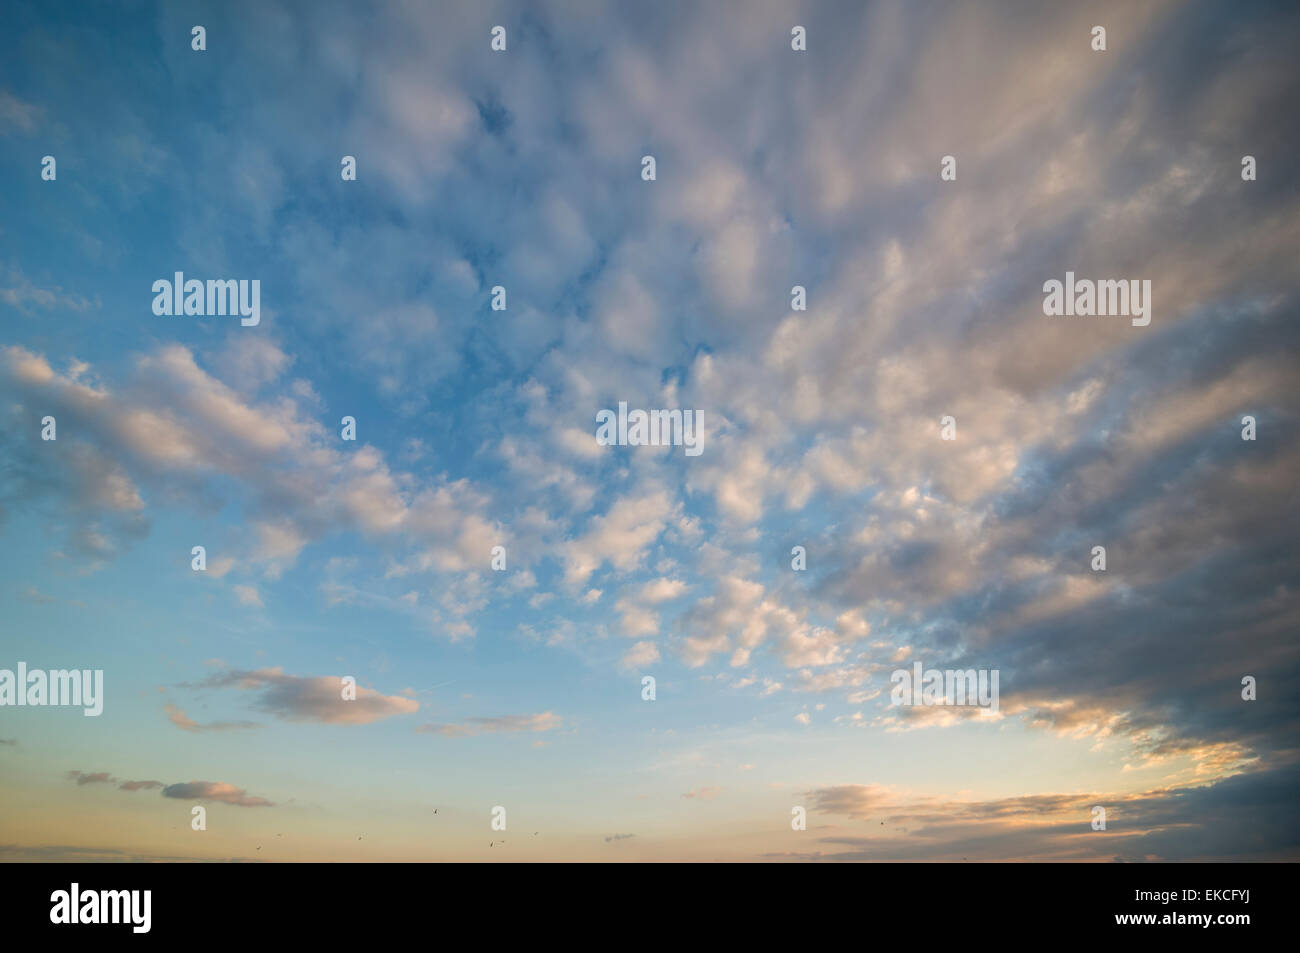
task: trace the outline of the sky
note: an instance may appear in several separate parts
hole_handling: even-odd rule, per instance
[[[1294,4],[1254,2],[946,3],[425,3],[137,2],[93,4],[7,3],[0,69],[0,668],[103,670],[103,714],[67,707],[0,707],[0,860],[326,861],[1242,861],[1299,859],[1297,350],[1300,293]],[[1067,275],[1151,282],[1149,325],[1118,315],[1045,315],[1044,283]],[[894,704],[891,674],[922,667],[999,673],[998,710]],[[260,317],[155,314],[153,283],[174,276],[259,281]],[[698,412],[703,448],[599,444],[596,414],[620,406]]]

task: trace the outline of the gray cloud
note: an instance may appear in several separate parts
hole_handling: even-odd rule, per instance
[[[120,784],[119,789],[128,791],[150,790],[164,787],[163,783],[155,780],[147,780],[145,781],[125,781]]]
[[[214,801],[242,807],[267,807],[275,805],[265,799],[248,795],[246,791],[225,782],[197,781],[167,785],[162,790],[162,797],[190,800]]]
[[[163,797],[182,799],[216,801],[246,807],[275,806],[264,798],[249,796],[246,791],[224,782],[196,781],[166,785],[156,780],[121,781],[119,789],[131,792],[146,790],[160,789]],[[101,783],[117,783],[118,779],[106,772],[88,773],[72,770],[65,775],[76,782],[78,786]]]
[[[336,676],[307,677],[286,675],[278,667],[253,671],[231,670],[214,675],[197,684],[182,687],[207,688],[237,687],[242,690],[260,692],[256,706],[261,710],[291,721],[313,721],[335,724],[367,724],[396,715],[413,713],[419,709],[419,702],[400,695],[386,696],[357,684],[355,699],[343,698],[343,678]]]
[[[95,783],[111,783],[117,780],[106,772],[86,773],[75,770],[71,770],[66,773],[66,777],[70,779],[75,780],[78,786],[82,786]]]

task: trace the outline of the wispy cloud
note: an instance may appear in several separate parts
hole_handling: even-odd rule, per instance
[[[233,730],[258,727],[257,723],[248,721],[224,721],[201,724],[194,721],[181,708],[169,703],[164,705],[164,710],[170,722],[177,727],[183,730],[192,732]]]
[[[722,792],[723,788],[719,786],[705,786],[703,787],[695,788],[681,795],[683,799],[712,800],[719,796]]]
[[[562,718],[549,711],[528,715],[511,715],[491,717],[475,717],[467,718],[460,722],[439,724],[431,723],[418,726],[415,731],[441,735],[447,737],[465,737],[488,733],[533,732],[543,732],[557,729],[562,726]]]
[[[143,781],[123,781],[119,786],[120,790],[132,791],[157,789],[164,787],[163,783],[155,780],[145,780]]]

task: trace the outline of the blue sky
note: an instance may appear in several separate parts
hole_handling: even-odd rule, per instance
[[[382,4],[364,15],[343,4],[11,4],[0,62],[0,600],[0,666],[103,668],[106,712],[7,708],[0,712],[0,850],[13,858],[490,859],[489,809],[508,807],[510,859],[1174,859],[1294,856],[1296,618],[1295,147],[1294,11],[1283,4],[1113,4],[593,4]],[[913,663],[1002,673],[998,717],[889,706],[889,673]],[[1041,285],[1065,275],[1151,280],[1154,319],[1045,317]],[[705,450],[596,445],[595,413],[619,405],[700,411]],[[259,279],[262,322],[152,313],[154,280]],[[326,704],[344,674],[364,687],[358,709]],[[1088,827],[1094,804],[1112,805],[1108,832]],[[210,807],[208,831],[188,829],[192,804]],[[1243,674],[1265,685],[1255,703],[1239,699]],[[790,830],[791,807],[809,809],[808,831]],[[208,782],[207,799],[161,787]],[[57,417],[58,441],[39,439],[44,415]],[[1107,572],[1088,567],[1094,545],[1107,547]],[[190,570],[192,546],[207,548],[207,572]],[[808,51],[791,50],[792,26],[807,27]],[[507,51],[488,47],[495,24],[507,27]],[[808,310],[791,310],[792,286],[807,288]],[[357,441],[339,438],[343,415],[357,419]]]

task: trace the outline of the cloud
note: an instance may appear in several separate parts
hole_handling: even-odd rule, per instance
[[[35,129],[38,118],[43,110],[33,104],[25,102],[6,91],[0,90],[0,123],[10,123],[24,132],[30,132]]]
[[[58,601],[54,597],[42,592],[34,586],[28,585],[23,588],[20,594],[24,600],[33,604],[42,605],[54,604]]]
[[[287,675],[278,667],[251,671],[231,670],[216,674],[191,687],[214,688],[232,687],[260,693],[256,705],[258,709],[289,721],[312,721],[331,724],[367,724],[397,715],[414,713],[420,706],[416,700],[397,695],[387,696],[359,685],[355,686],[355,700],[345,700],[343,696],[344,684],[342,678],[333,676],[305,677]]]
[[[814,809],[825,813],[840,814],[857,819],[868,818],[874,815],[889,798],[888,790],[868,785],[843,785],[815,790],[811,793]]]
[[[213,363],[225,381],[238,391],[254,391],[281,378],[293,362],[293,358],[271,339],[263,336],[236,335],[231,338]]]
[[[246,791],[228,783],[205,781],[192,781],[168,785],[162,789],[162,797],[180,799],[213,801],[243,807],[266,807],[275,806],[264,798],[249,796]]]
[[[620,613],[623,634],[630,638],[658,635],[660,628],[660,614],[654,607],[677,598],[687,591],[689,586],[680,579],[661,577],[650,581],[630,591],[614,603],[614,610]]]
[[[106,772],[86,773],[75,770],[69,770],[66,775],[70,779],[75,780],[78,786],[82,786],[95,783],[111,783],[116,780]]]
[[[79,295],[67,292],[60,287],[46,288],[39,287],[26,277],[17,266],[10,264],[0,279],[0,302],[25,314],[31,314],[37,311],[61,311],[84,312],[94,307],[92,302]],[[0,99],[0,114],[4,107],[3,99]]]
[[[652,641],[639,641],[632,645],[623,655],[620,660],[620,666],[625,669],[631,670],[645,667],[659,661],[661,657],[657,647]]]
[[[232,587],[241,605],[253,607],[262,608],[263,604],[257,587],[248,585],[238,584]]]
[[[565,581],[579,587],[606,562],[623,571],[631,571],[638,567],[648,546],[657,538],[675,511],[666,492],[660,489],[640,495],[625,497],[614,502],[605,515],[594,518],[587,533],[567,546]]]
[[[163,783],[155,780],[147,780],[143,781],[124,781],[118,786],[122,790],[130,791],[145,790],[150,790],[164,787]]]
[[[202,781],[165,785],[161,782],[153,780],[138,781],[123,781],[118,785],[119,789],[131,792],[161,788],[163,797],[183,799],[213,800],[240,806],[252,807],[259,806],[273,806],[270,802],[258,797],[251,797],[243,790],[226,783]],[[106,772],[88,773],[72,770],[65,775],[76,782],[78,786],[103,783],[115,783],[119,781]]]
[[[722,793],[723,788],[719,786],[705,786],[703,787],[695,788],[681,795],[683,799],[712,800]]]
[[[804,10],[814,53],[773,57],[773,38],[789,36],[780,7],[721,2],[654,25],[631,5],[594,9],[577,37],[562,10],[537,9],[530,31],[566,37],[571,55],[512,41],[509,71],[461,42],[473,14],[433,15],[418,4],[386,9],[376,32],[355,12],[333,7],[300,24],[293,56],[281,56],[282,10],[260,6],[229,48],[228,95],[256,104],[242,116],[252,148],[233,156],[204,124],[146,131],[147,101],[88,113],[25,91],[80,138],[104,144],[95,167],[77,171],[94,196],[79,235],[20,194],[12,209],[24,259],[0,266],[0,308],[59,321],[14,321],[14,345],[0,353],[0,518],[38,518],[61,538],[57,557],[80,572],[129,555],[155,521],[219,513],[233,542],[209,574],[230,574],[235,597],[291,611],[298,574],[345,546],[359,567],[320,585],[340,620],[383,610],[452,640],[518,628],[514,567],[525,566],[546,645],[610,667],[729,665],[740,678],[710,682],[720,719],[791,715],[758,694],[760,685],[848,698],[884,730],[921,730],[941,750],[959,750],[975,727],[942,711],[888,711],[873,680],[904,654],[941,667],[999,668],[1007,752],[1019,751],[1021,728],[1113,746],[1116,764],[1167,769],[1169,784],[1275,768],[1292,760],[1300,710],[1270,692],[1246,706],[1236,691],[1244,667],[1282,686],[1300,678],[1300,653],[1280,635],[1300,622],[1295,492],[1300,204],[1281,161],[1300,143],[1290,116],[1300,93],[1288,46],[1297,16],[1287,5],[1258,5],[1227,21],[1171,1],[967,10],[935,18],[916,5],[886,0],[865,6],[815,2]],[[117,322],[122,338],[104,351],[88,288],[60,276],[69,261],[128,309],[137,291],[113,284],[114,250],[93,237],[137,216],[140,173],[154,196],[183,195],[191,215],[154,221],[157,237],[193,261],[277,275],[258,334],[201,322]],[[592,412],[623,398],[633,406],[702,407],[709,428],[702,457],[593,444]],[[1065,273],[1152,279],[1153,324],[1043,316],[1041,283]],[[280,717],[337,720],[337,685],[258,679],[246,688]],[[358,183],[290,174],[301,149],[332,156],[333,141],[369,142]],[[0,93],[0,127],[24,137],[46,129],[43,109]],[[340,187],[365,189],[370,216],[321,217]],[[493,583],[486,551],[508,541],[512,583]],[[659,183],[637,182],[635,159],[649,149],[659,157]],[[357,404],[361,440],[343,445],[335,422]],[[1243,183],[1235,165],[1248,147],[1260,160],[1260,180]],[[1087,50],[1091,23],[1110,25],[1111,53]],[[276,84],[297,90],[294,109],[252,93]],[[487,288],[508,284],[509,310],[486,311]],[[58,416],[58,445],[39,441],[37,420]],[[955,151],[960,178],[942,183],[937,158]],[[807,286],[809,310],[789,309],[791,285]],[[1087,553],[1106,545],[1110,568],[1093,574]],[[1260,421],[1258,441],[1238,438],[1245,413]],[[937,421],[955,415],[957,440],[941,440]],[[793,545],[807,547],[807,571],[789,568]],[[663,579],[690,587],[660,599]],[[383,69],[368,70],[382,32]],[[474,733],[468,721],[429,730]]]
[[[1070,861],[1133,858],[1154,861],[1196,861],[1214,857],[1238,860],[1280,860],[1300,857],[1300,831],[1289,805],[1300,768],[1292,764],[1278,770],[1246,772],[1212,782],[1126,793],[1045,794],[969,801],[904,795],[879,785],[842,785],[808,791],[813,810],[866,823],[861,836],[851,830],[819,840],[829,848],[823,860],[939,860],[944,859]],[[1092,830],[1095,805],[1106,808],[1106,831]]]
[[[561,728],[562,718],[549,711],[540,713],[528,715],[512,715],[492,717],[475,717],[465,719],[458,723],[426,724],[417,727],[416,731],[423,733],[431,733],[449,737],[465,737],[488,733],[507,732],[541,732]]]
[[[170,722],[177,727],[183,730],[192,732],[217,731],[258,727],[256,723],[247,721],[228,721],[200,724],[194,721],[180,708],[169,703],[164,705],[164,709]]]
[[[148,532],[143,495],[149,491],[202,508],[231,486],[248,494],[248,562],[273,581],[295,565],[304,548],[335,529],[350,527],[370,536],[394,536],[423,550],[419,565],[422,570],[459,571],[482,564],[486,548],[502,534],[483,514],[489,499],[466,481],[420,483],[411,475],[393,471],[378,450],[366,445],[345,456],[326,430],[287,395],[256,403],[200,366],[193,351],[172,343],[136,358],[132,376],[113,389],[98,385],[88,365],[77,361],[58,372],[44,356],[17,346],[0,351],[0,390],[58,419],[63,466],[53,468],[28,427],[15,428],[24,440],[11,449],[22,457],[18,484],[6,495],[23,501],[52,493],[64,495],[80,518],[76,538],[79,550],[102,560],[120,554],[119,538],[134,539]],[[243,347],[216,357],[233,376],[266,382],[286,366],[281,351]],[[261,596],[253,585],[236,590],[244,604],[256,605]],[[233,564],[217,560],[213,568],[226,572]]]

